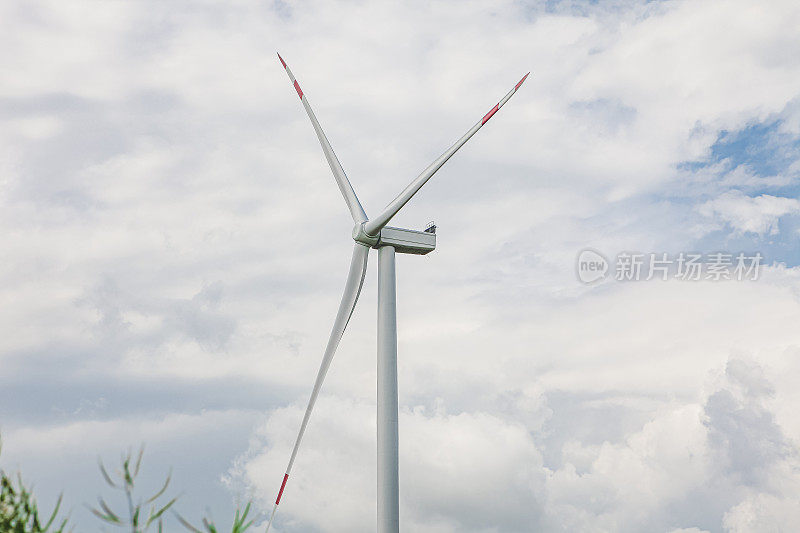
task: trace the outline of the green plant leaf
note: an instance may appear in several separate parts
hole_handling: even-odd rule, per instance
[[[113,524],[120,525],[123,523],[119,519],[114,516],[107,515],[96,509],[92,507],[89,507],[90,512],[99,518],[104,521]]]
[[[179,514],[176,511],[174,514],[180,523],[186,528],[194,533],[205,533],[199,529],[196,528]]]
[[[63,494],[60,494],[57,500],[56,505],[50,517],[42,529],[44,531],[48,530],[53,523],[57,515],[61,505],[63,497]]]
[[[133,478],[130,471],[130,466],[131,456],[130,451],[125,457],[123,461],[123,472],[124,480],[127,486],[132,487],[134,483]]]
[[[140,447],[139,453],[136,462],[134,469],[133,477],[134,477],[138,476],[145,447],[143,442]]]
[[[98,501],[101,507],[105,513],[112,517],[117,522],[121,522],[120,518],[114,513],[102,498],[98,498]]]
[[[163,486],[159,491],[146,501],[148,504],[153,502],[161,496],[166,491],[171,480],[172,471],[170,470]]]
[[[98,464],[102,475],[105,481],[113,488],[118,488],[117,486],[112,480],[105,468],[100,458],[98,458]]]
[[[147,521],[146,526],[149,526],[153,521],[157,519],[168,509],[177,501],[178,497],[176,497],[171,500],[164,506],[158,511],[150,516]]]

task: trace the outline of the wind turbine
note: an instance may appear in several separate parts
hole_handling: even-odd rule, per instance
[[[352,236],[355,242],[344,292],[300,428],[266,530],[269,531],[293,466],[312,411],[335,352],[357,302],[365,276],[370,248],[378,249],[377,420],[377,532],[382,533],[398,533],[399,527],[398,418],[396,294],[395,253],[423,255],[434,250],[436,244],[435,225],[421,231],[391,227],[386,225],[448,159],[476,133],[511,97],[528,77],[529,72],[488,112],[454,144],[435,160],[415,179],[377,216],[372,219],[368,218],[299,84],[279,53],[279,59],[303,104],[321,145],[326,158],[354,221]]]

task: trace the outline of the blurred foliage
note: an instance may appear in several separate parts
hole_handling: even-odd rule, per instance
[[[0,470],[0,533],[42,533],[46,532],[59,533],[64,533],[68,519],[64,518],[60,523],[54,525],[62,500],[60,495],[51,516],[43,523],[39,515],[37,504],[31,490],[26,488],[23,484],[21,476],[17,476],[16,484],[4,471]],[[0,450],[2,447],[2,442],[0,442]]]
[[[121,470],[116,473],[116,480],[111,478],[102,461],[99,461],[99,468],[104,479],[111,488],[124,492],[127,503],[127,512],[114,512],[102,497],[98,498],[99,508],[89,507],[92,513],[106,523],[130,529],[131,533],[143,533],[149,530],[151,526],[156,526],[159,533],[163,531],[162,515],[176,502],[177,497],[173,498],[164,504],[158,502],[167,490],[171,479],[171,473],[167,475],[166,479],[161,489],[151,496],[146,498],[137,498],[135,494],[135,482],[140,470],[144,449],[143,445],[134,461],[130,451],[121,458]]]
[[[98,497],[98,507],[88,507],[94,515],[104,522],[135,533],[144,533],[153,528],[162,533],[164,514],[177,502],[177,496],[163,503],[163,498],[168,489],[171,479],[171,472],[166,478],[161,488],[149,497],[137,497],[135,484],[140,471],[144,450],[143,445],[134,459],[131,451],[121,457],[121,467],[112,478],[102,461],[98,461],[100,471],[103,478],[110,487],[124,493],[128,508],[123,512],[113,510],[102,497]],[[53,511],[45,522],[40,518],[37,504],[30,489],[25,487],[20,476],[14,481],[0,469],[0,533],[66,533],[68,518],[55,522],[63,499],[60,495]],[[230,533],[245,533],[254,523],[253,519],[248,520],[252,504],[248,503],[243,509],[237,508]],[[194,526],[177,513],[174,513],[179,522],[192,533],[222,533],[211,519],[204,518],[200,528]],[[0,450],[3,443],[0,439]]]
[[[251,503],[248,503],[243,511],[237,508],[231,531],[233,533],[244,533],[253,523],[252,519],[247,522],[247,517],[250,511]],[[211,520],[204,518],[203,521],[203,526],[204,530],[198,528],[194,526],[182,517],[176,513],[178,519],[182,525],[194,533],[220,533],[220,531]]]

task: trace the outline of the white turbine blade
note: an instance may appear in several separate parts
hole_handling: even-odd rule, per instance
[[[474,135],[511,97],[520,87],[530,73],[528,73],[519,81],[513,89],[509,92],[477,123],[453,145],[433,162],[386,207],[380,215],[365,223],[364,230],[369,236],[375,236],[390,220],[439,169],[450,157]]]
[[[299,97],[311,121],[330,167],[337,182],[339,188],[347,204],[354,222],[359,223],[366,221],[367,217],[340,163],[333,150],[304,94],[288,66],[279,54],[278,55],[280,60],[294,86]]]
[[[267,528],[268,532],[280,501],[311,414],[333,357],[354,309],[362,287],[367,267],[369,248],[357,242],[354,247],[350,268],[343,295],[329,339],[303,419],[300,428]]]

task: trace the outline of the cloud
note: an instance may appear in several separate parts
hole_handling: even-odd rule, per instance
[[[797,452],[774,421],[772,412],[762,404],[772,394],[758,364],[734,358],[728,360],[718,388],[691,403],[667,402],[650,414],[640,428],[620,438],[595,444],[575,439],[563,444],[561,465],[544,465],[541,441],[551,420],[559,411],[548,413],[541,427],[525,427],[516,422],[524,414],[516,410],[500,415],[483,412],[447,413],[442,400],[434,410],[421,406],[406,408],[400,417],[403,527],[417,531],[591,531],[692,530],[718,530],[722,525],[735,531],[741,524],[792,523],[791,502],[795,502]],[[330,396],[323,401],[288,487],[278,523],[282,530],[368,531],[374,528],[374,408],[371,404]],[[303,410],[300,405],[275,411],[259,430],[249,452],[238,459],[230,477],[232,484],[249,486],[264,507],[268,507],[294,439],[294,430]],[[759,380],[756,390],[740,380],[743,366],[750,370],[747,380]],[[770,518],[763,508],[779,509],[782,518]],[[338,492],[348,497],[331,498]]]
[[[438,412],[419,406],[405,409],[400,418],[403,435],[401,442],[404,527],[417,531],[524,531],[537,522],[537,506],[530,499],[532,489],[543,486],[545,475],[541,468],[542,459],[528,430],[522,425],[482,412],[447,414],[440,405]],[[308,438],[290,481],[293,494],[280,511],[291,517],[287,525],[295,528],[340,531],[369,531],[374,529],[374,481],[375,477],[374,446],[375,420],[373,403],[328,396],[320,403],[316,418],[314,435]],[[231,480],[251,487],[265,509],[273,496],[278,475],[293,445],[297,421],[304,409],[298,405],[275,411],[257,433],[259,440],[236,464]],[[342,498],[331,498],[332,493],[347,494]]]
[[[742,533],[750,531],[760,531],[779,530],[789,524],[796,524],[800,519],[798,512],[798,499],[776,497],[769,494],[758,494],[749,498],[733,508],[725,515],[724,528],[732,533]]]
[[[764,195],[756,197],[749,197],[736,190],[725,193],[714,200],[708,201],[698,206],[698,211],[704,216],[716,219],[731,226],[735,231],[755,233],[762,236],[766,234],[775,235],[779,233],[778,221],[784,215],[800,213],[800,203],[797,199]]]

